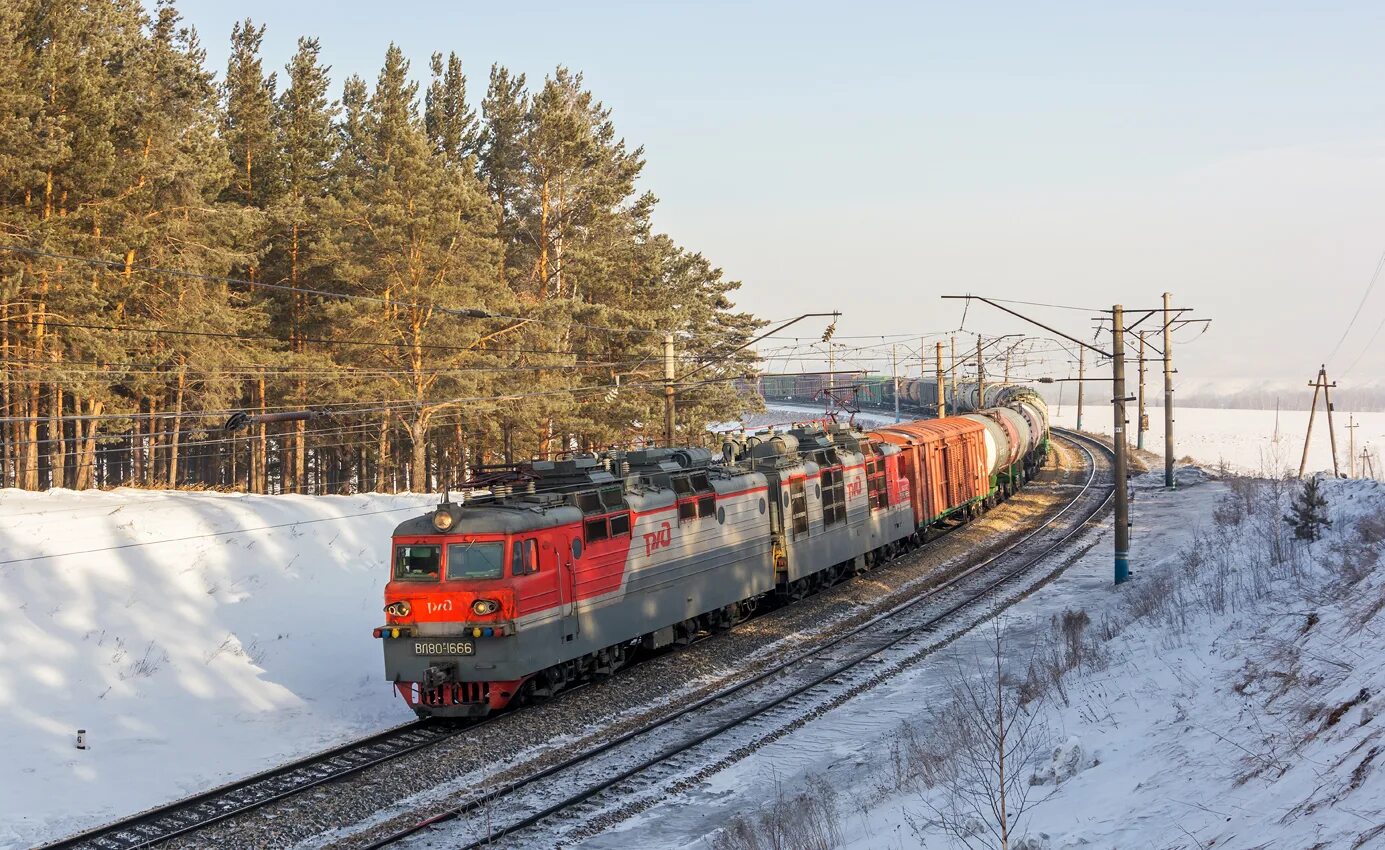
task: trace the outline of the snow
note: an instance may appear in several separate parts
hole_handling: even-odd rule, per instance
[[[10,768],[0,773],[0,847],[24,847],[102,823],[412,719],[383,678],[379,644],[369,633],[379,622],[390,534],[397,523],[437,499],[430,496],[271,496],[136,490],[34,493],[0,489],[0,620],[7,634],[0,644],[0,745]],[[85,728],[91,749],[75,749],[76,730]]]
[[[1276,410],[1259,410],[1188,408],[1175,408],[1175,458],[1189,457],[1210,468],[1225,462],[1227,466],[1242,473],[1278,475],[1288,468],[1297,473],[1309,416],[1308,411],[1279,411],[1278,416],[1279,440],[1275,442]],[[1363,448],[1369,448],[1374,456],[1385,443],[1385,412],[1354,413],[1354,421],[1360,425],[1354,436],[1357,461]],[[1332,453],[1325,412],[1320,408],[1314,420],[1307,471],[1332,470]],[[1111,435],[1114,416],[1109,404],[1084,404],[1083,431]],[[1150,430],[1145,433],[1144,448],[1158,454],[1163,454],[1164,426],[1162,407],[1148,409]],[[1348,472],[1349,437],[1347,412],[1338,410],[1334,415],[1340,472]],[[1052,424],[1074,429],[1077,409],[1069,397],[1062,406],[1050,405]],[[1132,438],[1138,413],[1135,404],[1126,405]]]
[[[1385,571],[1372,568],[1381,544],[1353,545],[1353,523],[1362,516],[1385,520],[1385,485],[1364,481],[1324,481],[1335,529],[1322,542],[1291,549],[1290,567],[1267,571],[1265,525],[1285,507],[1260,497],[1261,511],[1239,522],[1211,517],[1248,489],[1213,481],[1194,468],[1181,470],[1179,491],[1164,491],[1156,473],[1137,479],[1132,544],[1135,579],[1113,587],[1109,522],[1098,534],[1097,544],[1059,578],[1002,616],[1009,673],[1021,680],[1030,661],[1054,643],[1054,616],[1085,609],[1093,625],[1124,624],[1102,643],[1109,662],[1069,673],[1062,691],[1038,704],[1050,745],[1025,770],[1042,802],[1026,813],[1010,846],[1065,850],[1082,847],[1233,848],[1385,847],[1385,728],[1385,654],[1378,649],[1385,622]],[[910,779],[898,756],[912,734],[927,741],[930,711],[948,701],[949,683],[985,668],[992,635],[984,625],[904,675],[762,747],[742,762],[581,846],[706,849],[734,816],[759,816],[817,783],[835,795],[836,837],[821,846],[863,850],[965,846],[943,832],[930,803],[942,807],[941,790]],[[1163,613],[1134,615],[1166,579],[1189,575]],[[1221,611],[1208,606],[1219,584],[1232,589]],[[1343,562],[1360,567],[1365,578],[1345,584]]]

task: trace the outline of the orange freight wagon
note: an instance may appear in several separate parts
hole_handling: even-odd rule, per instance
[[[910,481],[916,522],[919,527],[924,527],[956,509],[987,496],[990,491],[983,424],[958,417],[936,420],[921,420],[893,425],[870,432],[876,439],[901,446],[904,459],[904,470]]]

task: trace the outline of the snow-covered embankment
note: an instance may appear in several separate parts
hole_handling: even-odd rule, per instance
[[[437,498],[418,496],[271,497],[167,491],[47,492],[0,491],[0,741],[8,767],[0,777],[0,847],[21,847],[95,825],[411,718],[383,680],[379,646],[369,632],[379,621],[390,534],[395,524]],[[91,749],[75,749],[76,730],[85,728]]]

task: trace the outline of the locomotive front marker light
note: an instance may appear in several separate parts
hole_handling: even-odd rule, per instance
[[[471,606],[474,613],[478,615],[487,615],[493,613],[498,610],[500,606],[497,601],[488,599],[476,599]]]
[[[410,604],[406,601],[400,600],[385,606],[384,611],[389,615],[402,618],[408,616],[411,610]]]

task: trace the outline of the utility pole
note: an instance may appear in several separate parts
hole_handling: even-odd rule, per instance
[[[1082,348],[1092,350],[1097,356],[1110,358],[1112,366],[1112,388],[1114,476],[1113,489],[1115,517],[1114,554],[1114,580],[1116,584],[1124,583],[1130,576],[1129,562],[1130,528],[1128,478],[1128,448],[1126,440],[1126,402],[1134,398],[1125,396],[1125,310],[1120,304],[1114,305],[1111,311],[1112,331],[1112,349],[1109,353],[1096,346],[1023,314],[993,299],[968,294],[964,295],[943,295],[943,299],[962,299],[981,302],[1037,326]],[[1160,309],[1140,310],[1144,315],[1134,325],[1153,317]],[[1163,311],[1171,312],[1166,299]],[[1210,320],[1191,320],[1201,322]]]
[[[1308,425],[1306,431],[1304,445],[1299,472],[1299,478],[1303,477],[1305,470],[1319,394],[1322,393],[1327,414],[1333,463],[1334,477],[1340,476],[1332,417],[1332,406],[1330,400],[1329,389],[1336,386],[1334,382],[1329,385],[1324,366],[1320,366],[1319,373],[1313,382],[1308,385],[1314,387],[1314,393]]]
[[[1010,382],[1011,366],[1011,358],[1014,348],[1019,344],[1017,343],[1007,348],[1005,354],[1003,378],[1003,383],[1007,384]]]
[[[982,336],[978,333],[977,338],[976,360],[977,376],[977,398],[975,410],[979,410],[984,409],[985,405],[984,391],[985,389],[985,378],[983,352]]]
[[[827,384],[829,400],[833,397],[833,391],[835,388],[835,353],[834,355],[835,344],[829,340],[827,343],[828,347],[828,369]]]
[[[1137,445],[1138,450],[1144,450],[1144,434],[1147,429],[1146,398],[1145,331],[1138,331],[1139,345],[1138,380]]]
[[[1172,489],[1177,486],[1174,472],[1174,433],[1172,365],[1172,317],[1170,305],[1171,296],[1170,292],[1163,292],[1163,351],[1165,442],[1165,487]]]
[[[1330,399],[1330,388],[1336,386],[1335,382],[1328,383],[1324,364],[1322,368],[1322,376],[1324,404],[1327,416],[1334,474],[1334,478],[1340,477],[1337,450],[1335,440],[1335,429],[1333,425],[1333,406]]]
[[[674,335],[670,333],[664,335],[663,344],[664,366],[664,443],[666,447],[671,447],[674,443],[675,417],[675,391],[674,384],[675,378]]]
[[[1121,584],[1129,579],[1129,511],[1127,485],[1127,461],[1124,356],[1124,313],[1121,305],[1113,305],[1112,343],[1113,397],[1113,441],[1115,460],[1115,520],[1114,584]]]
[[[892,360],[892,378],[894,409],[894,416],[895,422],[901,422],[900,411],[899,391],[900,389],[898,371],[898,367],[897,344],[891,344]]]
[[[942,344],[940,340],[936,345],[936,409],[938,418],[946,417],[946,405],[944,389],[944,383],[942,352]]]
[[[1360,426],[1354,422],[1354,415],[1349,413],[1349,421],[1347,426],[1349,441],[1349,478],[1356,478],[1356,462],[1355,451],[1354,430]]]
[[[958,404],[956,395],[957,369],[956,335],[951,335],[951,347],[950,368],[949,372],[950,380],[950,391],[951,403],[955,412]]]
[[[1082,431],[1082,422],[1084,399],[1085,375],[1085,348],[1079,347],[1079,370],[1076,409],[1076,430]]]

